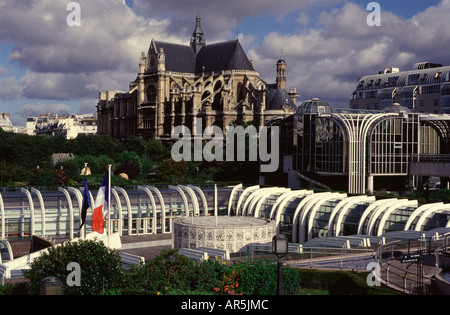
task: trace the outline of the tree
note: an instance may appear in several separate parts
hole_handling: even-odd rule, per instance
[[[156,176],[159,180],[169,182],[178,182],[183,179],[186,175],[188,162],[184,161],[176,162],[172,158],[168,158],[157,165],[156,170]]]
[[[28,284],[28,289],[31,295],[39,293],[39,286],[41,279],[51,276],[56,277],[62,281],[64,285],[64,294],[89,295],[99,294],[105,290],[111,290],[122,286],[123,280],[123,274],[120,257],[117,252],[105,246],[102,242],[98,242],[94,240],[80,240],[75,242],[71,241],[63,243],[59,246],[53,246],[43,253],[37,258],[30,263],[30,269],[24,272],[25,277],[30,280]],[[80,286],[69,286],[67,280],[72,270],[67,270],[70,263],[75,263],[79,264],[80,270]]]

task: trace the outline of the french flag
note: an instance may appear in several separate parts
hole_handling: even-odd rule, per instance
[[[92,218],[92,230],[97,232],[100,234],[104,234],[104,221],[108,214],[108,203],[110,191],[109,187],[109,172],[107,172],[103,180],[100,188],[96,197],[94,210]]]

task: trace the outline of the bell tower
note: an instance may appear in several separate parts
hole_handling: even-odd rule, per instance
[[[277,89],[280,90],[285,90],[286,88],[286,63],[285,61],[281,56],[277,63],[277,75],[276,79]]]

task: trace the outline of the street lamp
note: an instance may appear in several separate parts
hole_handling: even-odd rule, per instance
[[[282,295],[283,293],[283,288],[282,290],[283,285],[282,274],[282,258],[287,255],[288,251],[288,239],[285,235],[281,234],[280,234],[273,236],[272,245],[272,250],[274,254],[278,257],[277,276],[277,295]]]
[[[63,295],[63,283],[58,278],[54,277],[46,277],[40,280],[40,295]]]

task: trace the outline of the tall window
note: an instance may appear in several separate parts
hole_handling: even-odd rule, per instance
[[[156,87],[155,89],[154,85],[149,85],[146,91],[147,101],[149,103],[155,103],[156,101]]]

